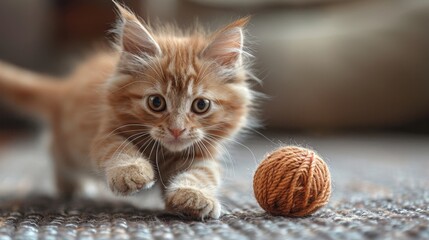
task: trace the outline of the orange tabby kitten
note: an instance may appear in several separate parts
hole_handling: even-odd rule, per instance
[[[85,61],[63,81],[29,72],[1,63],[0,68],[0,95],[6,100],[23,109],[46,116],[53,129],[53,143],[52,147],[58,189],[63,196],[70,196],[77,188],[77,174],[82,172],[101,173],[112,191],[121,195],[128,195],[151,187],[157,181],[161,181],[167,210],[197,218],[219,218],[222,209],[217,198],[217,190],[221,181],[218,158],[221,146],[241,129],[248,125],[253,96],[247,80],[250,74],[243,60],[243,29],[249,18],[240,19],[210,35],[198,30],[186,34],[170,27],[155,30],[148,27],[129,11],[118,5],[121,20],[116,30],[119,37],[117,49],[98,53]]]

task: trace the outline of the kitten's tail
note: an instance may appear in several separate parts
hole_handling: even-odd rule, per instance
[[[0,61],[0,101],[4,101],[16,107],[20,110],[44,117],[51,114],[54,110],[59,102],[63,87],[63,81],[60,81],[52,77],[46,76],[28,71],[8,64]]]

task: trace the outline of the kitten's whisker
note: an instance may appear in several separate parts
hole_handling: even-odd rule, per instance
[[[199,141],[196,141],[194,144],[202,154],[202,157],[205,158],[204,153],[200,147],[199,145]]]
[[[143,154],[142,154],[141,150],[147,143],[148,139],[152,138],[151,137],[150,134],[146,134],[148,135],[144,138],[140,140],[136,143],[134,144],[137,146],[139,146],[141,143],[141,145],[138,149],[137,154],[141,155],[139,156],[135,156],[137,157],[144,158]],[[144,143],[142,145],[142,142],[146,142]]]
[[[109,133],[107,134],[106,135],[104,138],[108,138],[109,137],[116,131],[123,128],[128,127],[128,123],[127,125],[123,125],[116,128]]]
[[[144,154],[145,149],[155,140],[153,139],[149,136],[149,141],[145,143],[140,147],[139,146],[138,153],[140,156],[140,158],[145,159],[150,162],[152,161],[146,156]],[[141,152],[141,148],[145,147],[143,146],[146,146],[144,150],[142,151]]]
[[[118,134],[118,135],[126,133],[139,132],[146,132],[144,131],[148,129],[131,129],[133,130],[129,130],[117,132],[114,134]]]
[[[196,156],[195,153],[195,147],[196,146],[192,145],[192,158],[194,161]]]
[[[213,127],[217,127],[221,125],[222,125],[226,124],[222,122],[218,123],[208,126],[200,128],[204,130],[215,128]]]
[[[138,135],[134,135],[132,136],[137,136],[132,139],[130,137],[125,140],[124,141],[117,150],[118,151],[115,151],[116,158],[118,158],[122,153],[129,145],[134,145],[135,147],[134,141],[135,141],[139,139],[148,136],[146,135],[150,135],[147,133],[142,133]],[[117,155],[116,154],[116,152],[118,152]],[[133,156],[132,156],[130,157],[135,157]]]
[[[144,145],[146,145],[144,149],[142,150],[144,151],[140,151],[142,156],[143,156],[149,160],[150,160],[150,156],[145,155],[146,150],[152,143],[153,145],[154,140],[155,142],[156,140],[152,138],[149,139],[151,140]],[[143,144],[142,147],[144,146]]]
[[[164,148],[162,145],[161,148],[162,159],[165,161]]]
[[[231,155],[228,150],[221,142],[217,142],[217,144],[219,144],[218,148],[219,148],[228,155],[229,161],[230,163],[231,161],[231,167],[232,165],[231,171],[233,171],[233,175],[235,176],[235,167],[234,162]],[[209,144],[214,148],[216,149],[217,147],[214,146],[210,141],[211,139],[207,138],[209,139],[201,139]],[[222,156],[221,159],[225,164],[228,170],[229,170],[228,165],[228,161],[226,161]]]
[[[189,165],[184,171],[186,171],[190,169],[190,167],[192,167],[194,161],[195,155],[194,153],[193,159],[192,157],[191,161]],[[187,157],[186,161],[186,163],[188,159]]]
[[[279,144],[274,142],[273,140],[267,137],[267,136],[256,130],[251,128],[245,129],[247,131],[252,131],[259,135],[272,144],[276,146],[279,146]],[[206,127],[204,127],[201,129],[208,130],[222,130],[222,128],[211,128],[218,125],[220,124],[218,124],[214,124],[214,125]],[[225,131],[221,131],[226,133],[228,133]],[[223,123],[219,123],[221,124],[225,124]]]
[[[198,141],[200,144],[201,142],[202,148],[203,146],[209,156],[211,158],[209,159],[216,160],[216,158],[214,158],[214,157],[209,150],[202,140]]]
[[[190,147],[186,149],[184,149],[186,150],[181,153],[181,158],[183,158],[185,159],[184,160],[180,166],[179,165],[178,169],[182,169],[182,168],[186,163],[190,155]],[[184,158],[184,157],[185,153],[186,154],[186,158]]]
[[[154,144],[153,144],[148,157],[149,159],[153,159],[151,158],[152,154],[152,153],[155,147],[159,142],[156,140],[155,140]]]
[[[121,144],[115,151],[112,155],[112,158],[117,159],[118,159],[124,149],[133,141],[137,139],[146,135],[146,133],[136,133],[138,134],[134,134],[124,140]],[[130,140],[131,138],[135,138],[131,141]]]
[[[121,153],[122,151],[122,147],[124,147],[130,143],[129,139],[130,140],[132,138],[138,138],[145,133],[137,133],[135,134],[134,134],[123,140],[122,142],[117,148],[114,153],[115,154],[112,154],[113,157],[117,157],[117,154]],[[119,150],[119,153],[118,152]]]
[[[235,177],[235,168],[234,161],[231,154],[230,153],[226,146],[224,146],[220,141],[219,143],[219,147],[220,147],[222,151],[226,152],[227,156],[227,157],[231,163],[232,167],[232,171],[233,171]],[[225,163],[228,164],[228,161],[224,160]],[[209,141],[208,139],[207,141]]]
[[[150,126],[142,124],[127,124],[120,126],[111,131],[110,133],[106,134],[108,136],[104,137],[103,136],[104,140],[114,134],[115,132],[116,131],[123,128],[128,127],[136,126],[141,127],[150,127]]]
[[[212,136],[216,137],[220,137],[218,138],[224,139],[228,141],[231,141],[239,145],[240,145],[248,150],[251,154],[253,158],[255,165],[258,165],[255,154],[253,152],[249,147],[244,144],[241,143],[233,139],[223,136],[212,134],[208,135],[210,136],[206,136],[210,138],[214,137]],[[213,140],[217,140],[218,139],[214,138]]]
[[[279,144],[277,144],[266,136],[260,132],[254,129],[250,129],[252,128],[248,129],[249,130],[254,132],[258,134],[271,143],[276,146],[279,146]]]
[[[155,160],[157,168],[158,176],[159,174],[160,181],[164,188],[166,188],[166,184],[165,186],[162,176],[161,171],[159,167],[158,154],[158,149],[160,145],[160,144],[157,140],[156,142],[157,146],[155,156]]]

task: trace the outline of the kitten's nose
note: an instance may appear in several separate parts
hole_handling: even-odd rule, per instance
[[[169,132],[177,139],[186,129],[182,129],[172,128],[174,129],[168,128]]]

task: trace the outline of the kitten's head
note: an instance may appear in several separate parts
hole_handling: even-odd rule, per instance
[[[248,115],[252,102],[252,93],[247,83],[248,73],[243,57],[243,28],[248,21],[248,17],[238,20],[211,34],[207,34],[200,30],[184,33],[170,27],[154,30],[148,27],[127,10],[118,6],[122,19],[117,29],[119,38],[118,45],[121,51],[121,55],[116,74],[109,83],[109,102],[120,125],[132,124],[144,126],[150,138],[159,142],[167,149],[173,152],[183,151],[193,145],[198,147],[209,146],[214,146],[222,140],[230,138],[242,128],[248,124]]]

